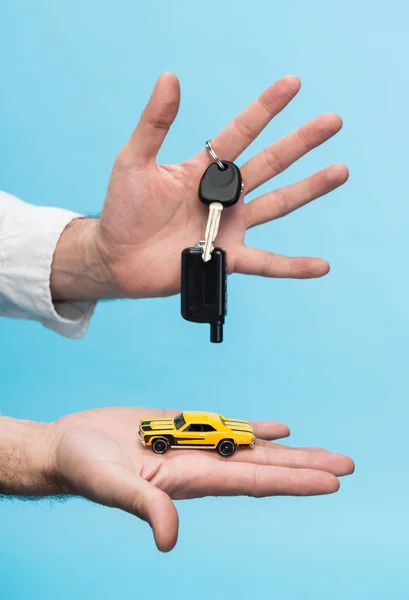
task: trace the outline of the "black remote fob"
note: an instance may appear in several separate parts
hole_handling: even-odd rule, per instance
[[[183,318],[189,321],[200,323],[209,323],[211,327],[210,334],[210,342],[219,343],[223,341],[223,327],[227,310],[227,268],[225,251],[219,248],[213,248],[210,261],[206,262],[202,260],[203,247],[199,244],[193,247],[185,249],[182,253],[181,303],[181,311]]]

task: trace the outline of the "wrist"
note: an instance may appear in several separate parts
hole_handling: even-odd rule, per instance
[[[118,297],[118,293],[109,276],[108,259],[101,250],[101,246],[98,242],[99,219],[91,218],[80,218],[74,220],[66,227],[59,240],[54,254],[50,280],[51,291],[53,300],[87,300],[110,299]]]
[[[0,494],[7,495],[30,496],[46,496],[60,493],[52,480],[52,475],[54,471],[53,460],[55,453],[52,449],[53,445],[53,438],[49,424],[16,419],[5,417],[0,417]]]

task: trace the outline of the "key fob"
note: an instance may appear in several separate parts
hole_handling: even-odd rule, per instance
[[[210,342],[219,343],[223,341],[223,327],[227,310],[227,275],[226,252],[219,248],[214,248],[209,262],[204,262],[202,258],[203,248],[198,245],[194,247],[185,249],[182,253],[181,303],[181,312],[184,319],[194,322],[210,324]]]
[[[224,208],[232,206],[239,200],[242,190],[242,179],[240,169],[233,163],[226,161],[221,161],[226,169],[221,169],[216,163],[212,163],[206,170],[202,177],[199,187],[199,198],[203,204],[208,206],[214,202],[218,202],[222,204]]]

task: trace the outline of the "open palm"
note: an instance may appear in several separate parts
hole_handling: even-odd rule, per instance
[[[171,450],[164,455],[157,455],[140,444],[137,433],[140,419],[150,417],[174,417],[178,411],[170,411],[123,407],[92,410],[67,416],[50,426],[52,430],[49,475],[59,494],[78,495],[101,504],[122,509],[147,521],[152,527],[158,548],[163,551],[171,550],[177,541],[178,518],[176,509],[171,499],[185,499],[209,496],[225,496],[246,495],[258,497],[281,495],[313,495],[334,493],[340,488],[337,476],[353,473],[354,465],[348,457],[315,448],[296,449],[269,441],[290,435],[287,426],[274,422],[252,423],[257,439],[252,449],[241,449],[229,458],[224,458],[214,451],[181,449]]]
[[[133,134],[116,159],[103,209],[98,223],[97,246],[110,280],[114,282],[116,295],[132,297],[148,297],[170,295],[180,290],[180,251],[203,239],[208,211],[198,200],[198,187],[201,176],[212,160],[204,149],[192,158],[178,165],[157,165],[156,156],[178,111],[180,95],[177,77],[167,73],[161,76]],[[275,277],[289,277],[300,278],[319,277],[329,272],[328,262],[317,258],[292,258],[245,246],[244,239],[247,229],[285,215],[314,199],[331,191],[347,180],[349,170],[342,164],[332,165],[299,182],[263,195],[245,204],[244,196],[283,171],[307,152],[327,140],[342,127],[341,118],[334,114],[324,114],[268,147],[241,166],[245,189],[239,203],[224,212],[216,244],[228,250],[228,271]],[[286,76],[270,87],[212,140],[213,147],[222,160],[234,161],[259,134],[274,116],[278,114],[298,92],[301,83],[296,77]]]

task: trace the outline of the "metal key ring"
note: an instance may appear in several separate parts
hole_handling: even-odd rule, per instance
[[[226,168],[213,149],[211,145],[211,141],[209,139],[205,144],[206,149],[209,153],[210,155],[217,164],[220,169],[223,170]]]

